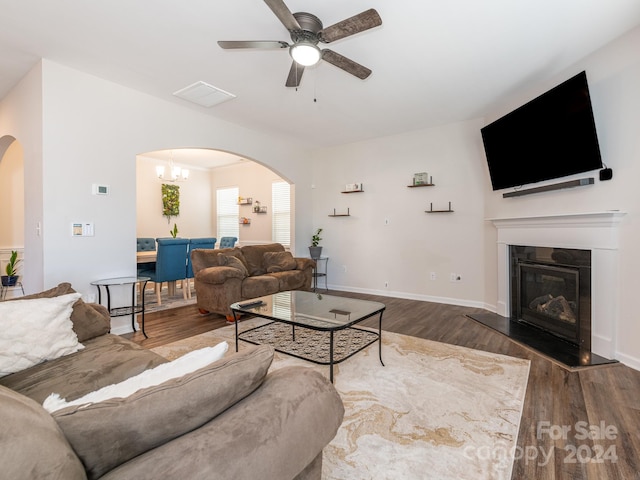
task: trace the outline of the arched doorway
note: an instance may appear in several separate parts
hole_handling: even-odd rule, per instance
[[[25,229],[25,219],[24,166],[24,155],[22,146],[14,137],[6,135],[0,138],[0,192],[2,192],[0,203],[0,258],[1,269],[4,275],[4,267],[13,250],[18,251],[18,259],[24,259]],[[18,274],[22,276],[22,261],[18,265]],[[6,297],[10,297],[16,291],[9,291]]]

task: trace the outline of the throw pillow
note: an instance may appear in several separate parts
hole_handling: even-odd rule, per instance
[[[182,377],[167,381],[157,386],[145,388],[124,399],[112,399],[88,405],[71,407],[56,411],[52,414],[76,453],[85,466],[89,479],[95,479],[132,458],[200,427],[251,393],[260,386],[272,362],[274,349],[264,344],[230,356]]]
[[[223,254],[218,254],[218,262],[220,266],[227,266],[241,271],[245,277],[249,274],[243,262],[234,256]]]
[[[0,423],[2,430],[0,437],[0,463],[2,467],[2,477],[13,480],[54,479],[82,480],[86,478],[84,468],[53,418],[35,401],[0,385]]]
[[[263,256],[263,264],[267,273],[272,273],[292,270],[296,269],[297,265],[296,261],[290,252],[265,252]]]
[[[96,304],[87,304],[80,297],[74,305],[71,316],[71,320],[73,324],[73,328],[77,335],[80,343],[84,342],[88,340],[108,333],[110,329],[110,320],[108,312],[105,307],[100,306]],[[51,298],[72,293],[76,293],[69,282],[65,282],[45,291],[10,300],[22,300],[44,298]]]
[[[23,370],[48,360],[52,360],[75,352],[85,347],[79,342],[70,319],[73,305],[80,297],[80,293],[74,293],[52,298],[44,298],[6,302],[0,302],[0,377]]]
[[[229,348],[227,342],[222,342],[214,347],[206,347],[186,354],[171,362],[162,364],[116,384],[109,385],[69,402],[54,393],[45,399],[43,406],[47,411],[52,412],[72,406],[96,403],[115,398],[124,398],[129,396],[141,389],[158,385],[164,382],[187,374],[204,367],[222,358]]]

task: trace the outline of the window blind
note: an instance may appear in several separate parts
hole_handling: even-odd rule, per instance
[[[227,236],[239,238],[239,208],[238,203],[239,191],[239,187],[231,187],[227,188],[220,188],[216,190],[217,212],[217,239]]]
[[[286,247],[290,247],[290,233],[291,217],[290,194],[290,185],[286,182],[274,182],[272,185],[272,241],[280,243]]]

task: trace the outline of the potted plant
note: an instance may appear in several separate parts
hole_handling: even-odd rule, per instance
[[[322,231],[322,228],[318,228],[316,232],[312,237],[312,243],[309,247],[310,255],[313,260],[320,258],[322,250],[322,246],[319,246],[319,242],[323,239],[319,236]]]
[[[1,276],[1,281],[3,286],[15,286],[17,282],[19,277],[17,274],[17,264],[21,261],[17,259],[18,251],[12,251],[9,261],[6,266],[5,270],[6,274]]]
[[[168,232],[171,234],[172,238],[177,238],[178,231],[177,224],[174,223],[174,228]]]

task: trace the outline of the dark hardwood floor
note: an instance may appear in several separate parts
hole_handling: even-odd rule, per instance
[[[592,479],[640,479],[640,372],[619,363],[610,365],[570,370],[466,316],[484,310],[426,302],[344,292],[330,291],[331,295],[340,295],[382,302],[387,306],[383,319],[383,330],[528,359],[531,363],[529,379],[523,411],[512,478],[517,479],[563,480]],[[140,332],[125,336],[148,348],[165,344],[227,325],[223,317],[215,315],[201,316],[194,306],[147,314],[146,319],[146,331],[150,338],[145,340]],[[372,318],[362,324],[377,328],[377,320]]]

